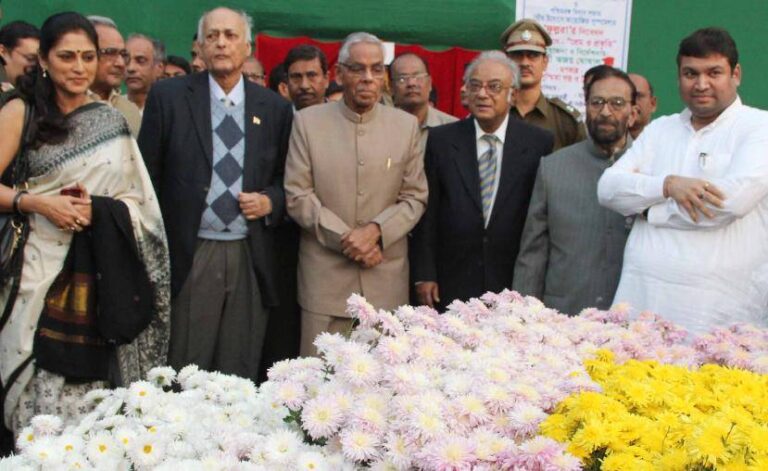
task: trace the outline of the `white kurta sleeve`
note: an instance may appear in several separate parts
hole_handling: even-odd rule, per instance
[[[697,223],[692,220],[685,209],[671,199],[650,209],[648,216],[649,223],[655,226],[689,230],[713,229],[725,226],[746,215],[768,196],[768,121],[756,119],[747,121],[736,139],[737,145],[732,154],[730,164],[722,176],[707,179],[725,194],[724,206],[720,208],[708,204],[715,216],[711,219],[701,215]]]
[[[666,175],[651,175],[650,170],[655,156],[651,145],[655,135],[646,135],[651,129],[647,127],[643,134],[634,142],[632,146],[616,163],[605,171],[599,180],[597,189],[598,199],[601,205],[627,216],[641,213],[652,206],[665,201],[663,194],[663,185]]]

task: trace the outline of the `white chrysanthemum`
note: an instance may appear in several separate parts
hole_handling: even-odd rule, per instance
[[[85,471],[90,470],[96,470],[89,463],[86,457],[80,453],[66,453],[63,460],[64,465],[62,469],[71,470]]]
[[[16,440],[16,448],[21,451],[23,451],[34,443],[37,438],[36,434],[31,426],[26,426],[28,427],[23,428]]]
[[[160,463],[165,457],[165,444],[162,438],[153,433],[146,433],[139,436],[128,450],[128,454],[134,464],[138,465],[141,468],[150,468]]]
[[[272,463],[280,465],[286,465],[294,461],[302,443],[302,439],[297,433],[287,430],[279,430],[268,435],[265,441],[263,452],[266,459],[267,463]]]
[[[330,470],[326,458],[321,453],[314,451],[304,451],[299,453],[296,462],[296,469],[299,471],[323,471]]]
[[[358,462],[363,462],[378,458],[379,452],[377,448],[380,444],[379,438],[375,435],[366,431],[358,429],[347,429],[342,432],[340,437],[343,453],[346,458]]]
[[[176,378],[176,371],[172,367],[168,366],[164,366],[152,368],[147,374],[147,380],[156,385],[162,387],[167,387],[171,386],[173,382]]]
[[[195,375],[201,371],[198,366],[194,364],[190,364],[180,369],[176,376],[176,380],[179,382],[183,389],[187,389],[187,381],[191,376]]]
[[[0,459],[0,471],[34,471],[36,467],[33,467],[27,457],[23,455],[17,455],[4,458]]]
[[[56,445],[65,455],[72,454],[77,454],[78,455],[84,452],[85,442],[81,436],[70,433],[65,433],[53,439]]]
[[[107,389],[100,389],[102,388],[90,390],[83,398],[84,403],[93,405],[97,405],[103,401],[103,400],[112,395],[112,391]]]
[[[138,381],[131,384],[128,389],[126,397],[126,404],[129,410],[143,413],[145,414],[151,411],[157,404],[157,400],[161,392],[158,388],[148,381]]]
[[[61,419],[54,415],[37,415],[31,419],[30,423],[35,434],[39,436],[56,434],[61,432],[63,423]]]
[[[114,438],[122,449],[122,450],[127,451],[131,447],[138,436],[138,433],[133,429],[129,427],[119,427],[114,431],[113,436]]]
[[[304,406],[302,413],[302,426],[313,439],[319,439],[328,437],[337,431],[343,419],[343,415],[335,400],[323,397],[309,400]]]
[[[186,441],[178,440],[174,440],[166,445],[166,458],[173,458],[181,460],[186,459],[194,459],[197,455],[197,451],[193,445]]]
[[[38,437],[24,452],[25,456],[44,469],[49,469],[62,464],[64,456],[63,451],[56,447],[53,441],[50,437]]]
[[[347,358],[339,367],[339,374],[342,378],[353,386],[366,387],[372,386],[380,379],[381,373],[381,366],[370,353],[364,352],[362,354]]]
[[[86,445],[86,456],[96,465],[107,462],[112,462],[124,456],[124,449],[109,432],[100,432],[90,438]]]
[[[302,406],[306,398],[306,392],[304,386],[296,382],[288,381],[280,384],[275,392],[275,397],[278,402],[293,410],[299,410]]]
[[[412,453],[408,446],[408,443],[404,437],[398,434],[390,433],[387,437],[385,444],[385,456],[390,464],[397,470],[402,471],[409,469],[411,467],[412,461],[411,457]]]

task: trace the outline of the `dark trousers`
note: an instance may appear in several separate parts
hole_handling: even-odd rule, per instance
[[[246,240],[228,241],[199,240],[190,273],[177,297],[173,300],[169,362],[174,368],[179,369],[189,364],[197,364],[201,369],[237,375],[256,381],[259,368],[268,316],[268,310],[263,306],[259,288],[252,266],[249,250]]]
[[[288,221],[275,229],[275,263],[279,301],[280,305],[271,310],[267,326],[259,377],[260,382],[266,380],[268,368],[278,361],[298,357],[301,322],[301,310],[297,300],[297,274],[300,227],[292,221]]]

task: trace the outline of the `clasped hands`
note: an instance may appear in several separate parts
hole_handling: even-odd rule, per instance
[[[241,192],[238,197],[240,209],[246,220],[255,220],[265,216],[272,212],[272,204],[270,198],[264,194],[256,192],[247,193],[245,192]]]
[[[379,241],[381,237],[381,231],[379,225],[375,223],[370,223],[366,225],[352,230],[344,234],[341,239],[342,251],[344,255],[366,268],[371,268],[379,264],[383,261],[383,257]]]
[[[673,175],[670,175],[665,178],[663,186],[663,193],[665,198],[672,198],[681,206],[685,209],[694,222],[699,222],[699,212],[711,220],[714,216],[711,207],[707,207],[707,203],[722,209],[725,195],[720,189],[713,184],[702,179],[685,177]]]

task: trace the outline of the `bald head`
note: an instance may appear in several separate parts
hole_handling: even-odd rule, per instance
[[[638,115],[634,125],[629,129],[633,139],[637,138],[644,128],[651,120],[652,114],[657,110],[657,100],[654,94],[653,89],[649,81],[641,75],[634,73],[630,73],[629,76],[637,91],[637,95],[636,106],[638,111]]]

